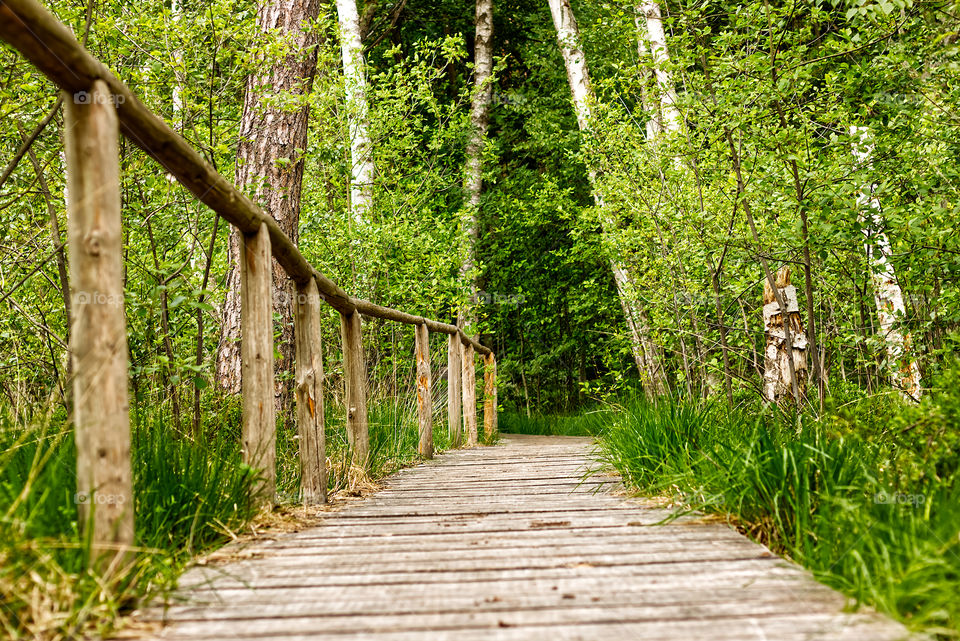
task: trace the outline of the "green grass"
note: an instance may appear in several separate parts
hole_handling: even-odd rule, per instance
[[[534,415],[529,417],[524,414],[512,412],[505,412],[500,414],[498,420],[499,429],[503,433],[564,436],[595,436],[600,434],[603,430],[616,416],[617,408],[611,407],[606,407],[589,410],[575,415]]]
[[[246,528],[259,511],[248,498],[256,473],[240,461],[240,403],[229,399],[204,399],[205,421],[200,439],[175,438],[169,428],[168,408],[136,406],[132,414],[132,446],[137,554],[128,566],[108,579],[88,569],[89,548],[80,531],[76,503],[76,454],[72,432],[62,412],[41,417],[27,425],[0,417],[0,639],[70,639],[90,635],[107,635],[136,602],[171,589],[186,563],[196,554],[212,549]],[[371,405],[369,413],[371,454],[368,475],[374,480],[418,459],[416,407],[408,401],[399,404],[388,399]],[[277,487],[280,503],[296,503],[299,499],[299,463],[294,424],[278,421]],[[346,488],[349,455],[341,407],[326,407],[329,490]],[[447,427],[439,415],[435,419],[434,442],[439,451],[447,447]]]
[[[254,474],[240,462],[239,447],[227,430],[208,441],[171,440],[159,413],[139,414],[133,425],[133,461],[136,514],[136,541],[140,550],[129,566],[107,579],[88,569],[89,545],[80,532],[75,496],[76,454],[72,434],[62,416],[46,417],[27,427],[4,420],[0,426],[0,628],[8,639],[76,638],[85,633],[105,633],[139,596],[168,588],[185,561],[194,553],[225,541],[227,533],[242,528],[257,512],[247,498]]]
[[[898,428],[898,414],[913,411],[904,407],[864,415],[858,429],[839,429],[841,413],[816,421],[806,416],[792,416],[758,410],[733,411],[716,403],[687,403],[666,399],[658,404],[635,402],[601,435],[601,458],[618,470],[629,485],[646,494],[670,495],[679,503],[678,514],[693,509],[722,514],[756,539],[811,569],[821,580],[912,625],[948,638],[960,637],[960,487],[956,466],[930,458],[928,445],[910,449],[895,433],[910,433],[917,425]]]

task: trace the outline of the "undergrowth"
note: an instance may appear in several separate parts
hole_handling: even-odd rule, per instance
[[[206,399],[200,439],[172,432],[169,408],[137,405],[131,415],[136,538],[137,552],[122,569],[105,576],[89,568],[89,542],[84,539],[76,503],[76,454],[73,432],[63,410],[40,414],[29,422],[0,416],[0,638],[53,640],[108,635],[133,605],[170,590],[190,558],[223,544],[245,529],[258,514],[258,507],[248,497],[258,473],[242,462],[240,448],[240,408],[237,399]],[[416,406],[387,399],[370,406],[370,463],[367,475],[372,481],[417,460]],[[294,425],[281,419],[278,423],[277,485],[280,504],[299,502],[299,459]],[[326,413],[328,483],[330,492],[344,489],[348,482],[349,458],[342,409],[328,406]],[[438,451],[447,447],[447,429],[438,412],[434,437]]]
[[[960,637],[960,499],[956,443],[960,407],[955,374],[948,374],[940,390],[929,395],[919,406],[907,405],[893,396],[853,399],[817,418],[755,407],[733,410],[718,403],[664,399],[657,403],[634,401],[601,433],[599,458],[618,470],[628,485],[645,494],[670,496],[678,506],[677,515],[693,510],[724,515],[752,537],[812,570],[820,580],[913,626],[947,639]]]

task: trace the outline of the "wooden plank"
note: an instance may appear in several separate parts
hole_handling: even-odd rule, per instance
[[[461,369],[462,353],[461,342],[458,336],[450,335],[448,339],[448,350],[447,371],[448,393],[447,405],[448,413],[448,432],[450,439],[451,447],[458,448],[461,444],[463,432],[461,422]]]
[[[550,639],[554,641],[581,641],[599,639],[606,641],[678,641],[848,641],[902,641],[908,637],[902,627],[880,624],[875,617],[855,614],[809,614],[768,616],[761,619],[737,617],[702,620],[607,620],[600,622],[553,623],[516,625],[500,619],[494,626],[478,626],[473,628],[400,630],[379,632],[373,637],[362,631],[357,638],[374,638],[380,641],[422,641],[427,637],[432,641],[529,641],[537,639]],[[320,631],[302,633],[285,629],[284,633],[269,632],[258,634],[255,638],[265,641],[315,641],[319,639],[343,639],[345,635]],[[189,638],[193,641],[220,641],[235,630],[224,630],[224,635],[212,630],[209,636],[196,633],[188,637],[178,635],[166,637],[172,639]],[[237,631],[237,638],[245,638],[241,631]]]
[[[369,432],[367,406],[367,390],[366,363],[362,343],[362,334],[360,314],[340,314],[344,373],[344,397],[346,412],[346,429],[352,456],[351,460],[354,471],[351,475],[350,483],[352,487],[360,478],[365,476],[369,457]]]
[[[745,604],[736,602],[694,606],[607,606],[600,608],[572,605],[539,610],[517,610],[509,612],[492,612],[476,611],[466,620],[461,613],[416,613],[408,615],[374,615],[347,617],[325,616],[296,616],[276,618],[256,618],[227,621],[188,621],[180,625],[183,634],[200,634],[219,633],[222,638],[257,638],[261,635],[275,633],[279,626],[288,634],[311,633],[329,635],[337,634],[354,636],[379,634],[407,630],[430,634],[435,630],[449,630],[485,628],[489,629],[566,624],[587,625],[616,621],[623,623],[655,623],[662,626],[679,621],[697,621],[702,633],[708,631],[715,622],[738,621],[742,624],[747,621],[794,614],[783,604]],[[807,612],[804,617],[827,616],[820,612]]]
[[[396,639],[624,639],[774,639],[781,640],[896,639],[905,632],[902,627],[872,613],[845,615],[843,596],[813,581],[806,571],[779,558],[722,524],[689,517],[661,524],[670,512],[627,497],[567,491],[576,484],[589,439],[576,446],[582,456],[572,463],[543,465],[535,478],[504,481],[526,452],[548,455],[551,441],[508,436],[501,445],[472,452],[489,454],[491,462],[484,479],[483,466],[445,465],[481,460],[467,452],[445,455],[398,475],[392,489],[354,502],[323,517],[319,527],[278,536],[275,541],[238,550],[238,559],[221,566],[195,567],[181,578],[181,592],[190,603],[174,602],[166,614],[173,624],[163,638],[194,641],[213,638]],[[475,496],[457,498],[465,472],[474,478]],[[566,487],[560,495],[523,494],[521,490],[542,491]],[[443,500],[430,500],[429,489],[446,492]],[[557,439],[557,451],[570,451],[570,443]],[[519,493],[499,494],[504,484]],[[498,466],[500,456],[515,463]],[[422,496],[411,499],[405,487]]]
[[[121,216],[117,119],[109,88],[100,80],[87,85],[82,101],[69,94],[63,95],[68,191],[68,236],[73,316],[70,338],[73,375],[74,422],[77,453],[77,501],[81,528],[90,525],[94,561],[102,567],[120,563],[134,540],[134,509],[130,452],[127,343],[124,309]]]
[[[296,387],[297,417],[301,470],[301,491],[304,504],[309,505],[327,503],[327,493],[323,383],[324,374],[323,370],[320,297],[314,280],[296,286],[297,296],[294,307],[295,311]]]
[[[432,386],[429,347],[429,333],[426,324],[415,325],[415,341],[417,392],[418,422],[419,429],[418,452],[423,459],[432,459],[434,454],[432,414],[433,406]]]
[[[844,607],[843,597],[809,586],[788,592],[740,593],[736,595],[711,594],[691,600],[688,590],[644,594],[642,604],[637,603],[636,594],[614,591],[598,596],[573,592],[532,595],[515,595],[500,591],[487,600],[474,596],[439,598],[434,602],[410,607],[402,600],[402,593],[380,600],[334,600],[321,602],[288,598],[258,603],[254,613],[247,603],[224,603],[215,608],[192,606],[175,606],[167,611],[167,616],[182,621],[204,622],[217,621],[229,622],[258,619],[321,618],[332,625],[323,632],[334,632],[337,626],[353,625],[358,628],[378,622],[388,630],[417,626],[428,621],[430,626],[446,628],[464,627],[465,614],[471,614],[470,627],[482,625],[493,616],[522,616],[527,619],[553,616],[556,623],[573,607],[578,618],[628,611],[630,617],[665,620],[687,617],[716,618],[735,616],[767,616],[792,613],[796,597],[802,597],[808,612],[824,613]]]
[[[321,574],[306,567],[275,572],[253,571],[234,564],[229,569],[207,568],[185,575],[181,583],[182,588],[205,586],[214,589],[229,587],[298,587],[325,585],[357,586],[368,585],[392,585],[396,586],[438,584],[462,586],[474,583],[488,583],[492,584],[537,578],[557,580],[596,577],[618,578],[624,582],[657,582],[665,578],[676,581],[685,576],[688,585],[695,584],[701,576],[734,573],[749,578],[771,577],[778,574],[793,577],[797,577],[797,570],[783,565],[783,561],[767,558],[758,558],[700,562],[694,561],[659,564],[652,563],[639,568],[631,564],[595,566],[576,564],[559,565],[552,567],[466,570],[383,572],[366,573],[325,571]]]
[[[478,445],[476,394],[475,361],[474,348],[469,343],[462,346],[462,387],[463,423],[467,447],[474,447]]]
[[[830,599],[843,605],[844,598],[810,582],[807,577],[746,577],[735,574],[708,576],[710,590],[691,590],[689,580],[680,577],[655,583],[624,582],[620,577],[583,577],[567,579],[528,578],[492,586],[486,583],[464,584],[464,589],[454,594],[443,584],[409,585],[399,589],[395,586],[339,586],[228,588],[194,592],[186,600],[147,609],[150,618],[167,616],[171,619],[217,618],[220,613],[201,611],[198,606],[210,605],[247,607],[251,604],[302,603],[308,602],[327,603],[330,612],[349,613],[354,611],[387,612],[394,610],[399,599],[403,599],[402,610],[410,612],[438,611],[437,602],[441,601],[444,610],[470,606],[494,610],[516,607],[527,608],[573,600],[568,595],[593,603],[638,603],[705,602],[748,599],[783,599],[795,596]]]
[[[242,235],[240,258],[241,282],[241,345],[242,435],[243,461],[259,472],[260,479],[253,491],[262,505],[272,505],[275,501],[276,430],[275,405],[272,302],[272,267],[270,237],[266,225],[261,225],[258,233]]]
[[[484,432],[488,441],[492,440],[493,436],[498,432],[497,404],[496,367],[495,355],[491,353],[484,356]]]

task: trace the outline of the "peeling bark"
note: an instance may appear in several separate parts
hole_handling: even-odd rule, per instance
[[[302,179],[304,166],[303,151],[307,147],[308,104],[294,111],[265,105],[262,98],[277,94],[303,96],[309,93],[316,67],[316,35],[307,32],[307,24],[318,16],[319,0],[275,0],[259,6],[257,24],[263,34],[279,32],[290,49],[287,57],[257,71],[247,79],[237,156],[236,182],[277,221],[282,230],[293,242],[297,242]],[[240,235],[236,228],[231,228],[228,256],[227,295],[222,311],[222,326],[216,362],[216,379],[221,388],[232,394],[240,393],[240,272],[239,265]],[[280,357],[276,364],[278,373],[292,371],[294,352],[292,286],[282,268],[275,263],[273,271],[273,310],[281,318]],[[277,408],[284,409],[290,402],[293,377],[283,375],[278,383]]]
[[[789,360],[793,358],[793,371],[801,396],[804,392],[805,382],[807,340],[800,313],[796,289],[791,283],[790,267],[784,266],[776,273],[776,286],[779,291],[780,297],[775,293],[766,279],[764,283],[763,312],[766,341],[764,376],[764,396],[767,401],[787,405],[795,403]],[[788,321],[784,319],[784,314],[778,302],[778,298],[785,303]],[[789,328],[784,327],[789,322]]]

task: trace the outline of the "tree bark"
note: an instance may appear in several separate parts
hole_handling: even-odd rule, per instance
[[[343,62],[349,139],[351,156],[350,203],[352,218],[355,225],[362,226],[372,205],[373,198],[372,191],[375,169],[372,153],[372,146],[368,129],[368,105],[366,93],[366,77],[360,26],[356,0],[337,0],[336,4],[340,29],[341,49]]]
[[[797,389],[802,396],[805,382],[807,340],[800,315],[796,289],[791,283],[790,269],[784,265],[777,273],[775,285],[779,291],[779,295],[774,292],[768,281],[764,281],[763,311],[766,341],[764,379],[764,395],[767,401],[786,405],[796,403]],[[780,306],[779,301],[784,301],[786,310]]]
[[[265,34],[279,33],[289,46],[289,55],[250,75],[247,80],[237,155],[236,182],[277,221],[280,229],[297,244],[302,181],[304,165],[303,151],[307,146],[308,104],[296,110],[264,105],[264,98],[279,94],[301,97],[309,93],[316,68],[316,36],[307,28],[319,13],[319,0],[272,0],[259,6],[257,21],[259,29]],[[216,362],[216,379],[221,388],[234,395],[240,391],[240,274],[239,267],[240,233],[231,227],[228,257],[227,293],[222,312],[222,326]],[[280,357],[276,364],[278,373],[287,374],[292,368],[294,351],[292,289],[284,270],[277,265],[273,270],[273,311],[281,318]],[[292,376],[280,375],[276,407],[285,410],[291,400]]]
[[[648,395],[658,395],[665,392],[666,386],[662,361],[646,330],[645,315],[635,298],[635,285],[625,266],[615,259],[611,259],[610,264],[627,325],[632,353]],[[585,56],[581,47],[578,26],[569,0],[548,0],[565,66],[579,129],[583,132],[589,132],[591,112],[590,102],[594,98]],[[588,177],[594,189],[594,196],[604,230],[609,231],[613,225],[610,213],[605,210],[602,197],[596,189],[596,175],[592,169],[588,169]]]
[[[902,331],[897,322],[905,317],[906,312],[903,295],[893,264],[890,260],[891,250],[890,242],[883,228],[880,203],[875,194],[876,184],[870,183],[863,185],[858,195],[859,217],[866,237],[865,248],[874,287],[877,314],[886,346],[888,365],[892,382],[906,398],[919,401],[921,394],[921,381],[919,367],[914,352],[910,333]],[[869,167],[872,153],[869,129],[852,125],[850,132],[854,139],[853,152],[858,166]]]
[[[647,39],[654,64],[653,68],[655,80],[659,90],[659,111],[657,115],[655,126],[659,133],[671,133],[679,130],[681,121],[679,112],[676,107],[676,92],[673,84],[672,75],[667,67],[670,59],[659,4],[653,0],[647,0],[639,5],[638,10],[645,20]]]
[[[465,244],[464,258],[460,272],[461,278],[468,283],[469,291],[468,304],[464,314],[463,325],[472,325],[476,320],[474,307],[477,303],[478,286],[476,270],[476,247],[479,234],[478,218],[483,182],[483,153],[489,118],[489,110],[492,97],[492,81],[493,0],[476,0],[474,64],[474,88],[471,105],[471,119],[472,131],[466,150],[464,189],[467,195],[467,203],[463,218],[463,232]]]

